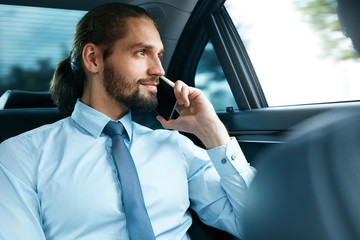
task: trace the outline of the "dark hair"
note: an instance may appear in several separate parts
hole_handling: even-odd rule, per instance
[[[97,45],[102,51],[104,60],[112,54],[114,43],[125,36],[127,32],[127,20],[130,18],[145,18],[153,21],[150,15],[143,9],[136,6],[120,3],[109,3],[93,8],[81,19],[77,25],[72,48],[70,56],[59,63],[57,68],[51,81],[50,90],[54,101],[58,108],[65,116],[69,116],[72,112],[77,99],[82,96],[84,84],[86,77],[83,68],[82,52],[85,45],[91,43]]]
[[[360,30],[359,26],[360,20],[360,1],[358,0],[338,0],[338,4],[337,9],[338,16],[343,29],[344,34],[348,37],[350,37],[353,43],[353,45],[356,51],[360,54]]]

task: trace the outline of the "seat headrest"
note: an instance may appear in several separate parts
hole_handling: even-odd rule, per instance
[[[33,108],[52,107],[56,107],[55,103],[53,101],[49,92],[24,91],[20,90],[7,90],[0,98],[0,109],[19,108]]]

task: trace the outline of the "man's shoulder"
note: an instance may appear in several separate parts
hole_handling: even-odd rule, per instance
[[[180,133],[176,130],[175,130],[160,128],[153,129],[135,122],[133,122],[133,130],[135,135],[139,137],[142,137],[152,139],[159,141],[164,141],[169,143],[172,142],[179,142],[183,144],[185,143],[183,142],[192,142],[189,138]]]
[[[132,123],[133,125],[133,130],[136,131],[137,134],[153,134],[166,135],[164,136],[169,135],[178,134],[178,132],[174,130],[165,129],[161,128],[151,128],[147,126],[141,124],[133,121]]]

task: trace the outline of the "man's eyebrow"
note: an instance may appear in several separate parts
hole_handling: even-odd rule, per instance
[[[146,43],[140,43],[132,45],[128,48],[132,49],[137,48],[141,48],[153,50],[155,49],[154,45]],[[159,52],[162,54],[163,52],[164,54],[164,50],[162,47]]]

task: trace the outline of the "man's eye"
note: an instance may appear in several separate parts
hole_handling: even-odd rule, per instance
[[[140,56],[144,56],[145,54],[145,52],[143,51],[137,51],[136,54]]]

